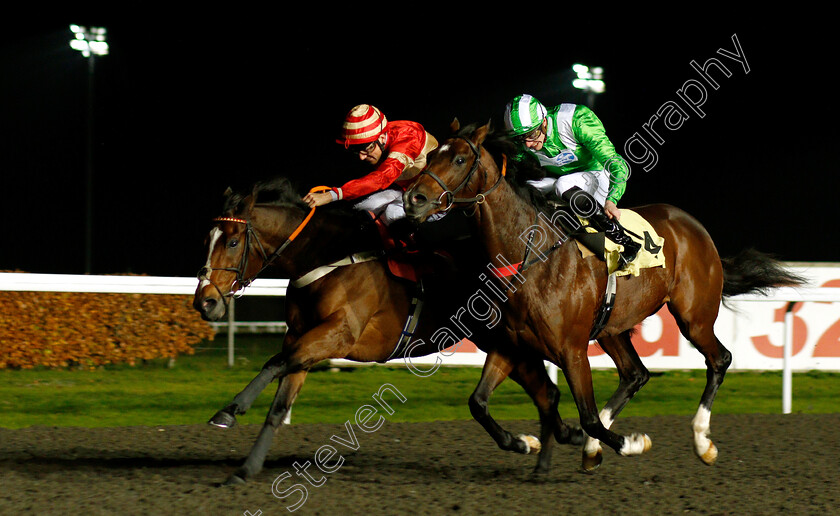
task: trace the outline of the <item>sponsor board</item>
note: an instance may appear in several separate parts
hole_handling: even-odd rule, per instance
[[[730,370],[781,370],[783,366],[784,319],[789,303],[783,299],[773,300],[772,292],[767,301],[731,301],[721,308],[715,327],[715,333],[723,345],[732,352],[733,360]],[[793,338],[791,352],[791,369],[797,371],[815,370],[840,371],[840,301],[834,302],[798,302],[793,305]],[[683,369],[705,369],[704,358],[681,334],[666,306],[638,325],[632,340],[635,348],[647,367],[652,370]],[[411,358],[411,363],[417,365],[483,365],[485,356],[472,342],[465,340],[434,355]],[[790,266],[791,270],[809,279],[808,288],[825,287],[840,287],[840,266],[818,265]],[[592,368],[614,368],[612,361],[593,340],[588,351]]]

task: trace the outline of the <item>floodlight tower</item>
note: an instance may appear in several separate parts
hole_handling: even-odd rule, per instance
[[[587,101],[588,107],[592,108],[595,100],[595,95],[603,93],[605,89],[605,84],[603,80],[603,68],[599,67],[595,67],[591,68],[585,65],[579,64],[574,64],[572,68],[577,77],[572,83],[574,87],[582,90],[587,93]]]
[[[88,61],[88,88],[87,123],[86,172],[85,176],[86,190],[85,243],[85,272],[90,274],[92,267],[93,186],[94,108],[94,81],[95,61],[97,56],[103,56],[109,54],[109,47],[106,36],[107,32],[105,28],[99,27],[87,27],[71,24],[70,29],[74,36],[70,43],[71,48],[80,51]]]

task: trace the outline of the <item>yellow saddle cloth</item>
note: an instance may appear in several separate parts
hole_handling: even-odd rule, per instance
[[[603,258],[607,264],[609,274],[614,273],[618,276],[631,275],[638,276],[642,268],[665,267],[664,246],[664,238],[658,235],[650,223],[634,211],[627,209],[622,209],[620,222],[631,238],[641,244],[641,248],[635,259],[622,269],[619,269],[619,253],[623,250],[623,246],[615,243],[609,239],[605,239],[605,249]],[[579,242],[578,246],[584,256],[595,254]],[[587,220],[580,220],[586,228],[587,232],[596,233],[595,229],[589,226]]]

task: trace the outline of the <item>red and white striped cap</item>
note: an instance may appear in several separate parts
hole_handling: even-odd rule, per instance
[[[340,144],[347,148],[351,145],[362,144],[371,142],[377,139],[380,134],[384,131],[387,125],[387,120],[383,113],[375,107],[367,104],[363,104],[355,107],[348,113],[342,126],[341,139],[335,140]]]

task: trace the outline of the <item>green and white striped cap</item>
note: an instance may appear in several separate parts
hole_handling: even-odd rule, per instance
[[[541,124],[547,113],[546,108],[534,97],[528,94],[524,94],[516,97],[506,105],[504,117],[504,122],[507,129],[513,136],[518,136],[529,132],[535,129]]]

